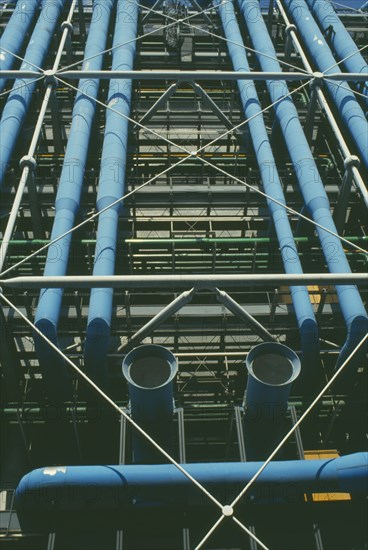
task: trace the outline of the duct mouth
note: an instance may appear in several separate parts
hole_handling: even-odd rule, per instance
[[[253,372],[254,376],[260,381],[267,384],[277,385],[282,385],[288,383],[293,373],[293,367],[290,361],[286,357],[273,353],[267,353],[255,359],[252,364]]]
[[[130,367],[130,371],[129,371],[132,382],[138,386],[149,389],[160,387],[166,383],[170,377],[171,371],[168,361],[160,357],[141,357],[133,362]]]
[[[263,343],[252,349],[247,358],[246,365],[249,373],[257,380],[263,384],[273,386],[283,386],[291,383],[298,377],[300,370],[300,361],[296,354],[289,347],[276,343]]]
[[[173,380],[177,372],[177,362],[175,357],[170,351],[163,347],[155,345],[144,345],[136,348],[127,354],[123,362],[123,373],[128,382],[134,386],[143,389],[156,389],[164,386]]]

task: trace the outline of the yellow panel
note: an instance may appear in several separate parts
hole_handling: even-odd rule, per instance
[[[334,458],[339,457],[339,452],[335,449],[330,449],[328,450],[314,450],[304,451],[304,458],[308,460],[309,459],[317,459]]]
[[[351,495],[348,493],[313,493],[310,495],[304,494],[304,499],[307,503],[311,498],[313,502],[351,500]],[[334,458],[338,457],[339,455],[336,449],[329,450],[314,450],[304,451],[304,458],[307,460],[311,460]]]
[[[307,285],[308,292],[309,291],[311,303],[314,304],[319,304],[320,302],[321,295],[320,293],[319,286],[317,285],[309,285],[308,287]]]

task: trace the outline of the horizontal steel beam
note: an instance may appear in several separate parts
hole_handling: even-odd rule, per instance
[[[323,274],[319,273],[299,274],[222,274],[216,275],[212,274],[184,275],[125,275],[103,276],[21,276],[8,279],[0,280],[0,286],[23,289],[38,288],[123,288],[127,289],[142,288],[185,288],[189,287],[210,289],[223,286],[237,288],[248,286],[263,286],[274,287],[282,285],[292,286],[311,285],[357,284],[363,285],[368,283],[368,273],[331,273]]]
[[[181,80],[185,81],[202,80],[278,80],[293,81],[308,80],[314,77],[320,80],[327,78],[330,80],[364,82],[367,80],[367,74],[363,73],[333,73],[326,75],[322,73],[292,72],[263,72],[259,71],[249,72],[225,71],[215,71],[203,70],[191,71],[169,70],[117,71],[104,70],[100,71],[90,71],[71,70],[57,72],[47,71],[45,77],[50,78],[53,76],[65,79],[112,79],[153,80]],[[37,71],[8,70],[1,73],[2,78],[11,79],[19,78],[28,79],[41,77],[44,74]]]

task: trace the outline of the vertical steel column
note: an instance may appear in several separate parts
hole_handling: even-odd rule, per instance
[[[304,453],[304,449],[300,430],[299,425],[295,431],[295,438],[297,447],[297,451],[300,461],[305,459]],[[321,535],[319,527],[316,523],[313,523],[313,535],[315,540],[316,550],[323,550],[323,547]],[[289,408],[293,425],[296,425],[298,419],[296,411],[295,406],[291,405]]]

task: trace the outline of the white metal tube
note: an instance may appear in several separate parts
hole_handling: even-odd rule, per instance
[[[236,288],[258,286],[268,286],[272,287],[284,285],[290,286],[297,285],[325,285],[368,284],[368,273],[328,273],[290,274],[253,274],[246,274],[216,275],[212,274],[170,275],[149,275],[145,276],[137,275],[81,276],[57,276],[53,277],[41,276],[23,276],[0,280],[0,286],[25,289],[34,288],[123,288],[127,289],[134,288],[166,288],[170,289],[179,287],[212,288],[223,286]]]

